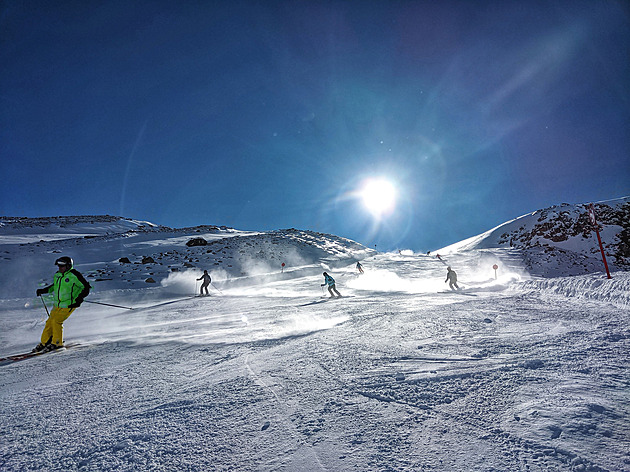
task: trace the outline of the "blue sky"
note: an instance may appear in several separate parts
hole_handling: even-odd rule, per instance
[[[630,143],[629,70],[630,14],[625,1],[326,1],[48,2],[8,0],[0,4],[0,159],[0,216],[48,216],[109,213],[175,227],[215,224],[257,230],[296,227],[341,235],[384,250],[410,248],[419,251],[435,249],[479,233],[514,217],[554,204],[596,201],[630,195]],[[376,218],[356,194],[366,178],[387,178],[397,189],[396,207]]]

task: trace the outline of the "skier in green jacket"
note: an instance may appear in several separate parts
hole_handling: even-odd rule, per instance
[[[58,270],[54,275],[52,284],[46,287],[37,290],[37,297],[49,293],[53,294],[53,307],[47,320],[41,336],[41,342],[33,350],[34,352],[54,350],[63,347],[63,323],[82,302],[89,293],[91,287],[80,272],[73,268],[73,260],[66,255],[55,260]]]

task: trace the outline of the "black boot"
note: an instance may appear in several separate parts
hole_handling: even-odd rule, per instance
[[[64,345],[63,344],[59,345],[53,344],[49,344],[45,346],[45,352],[48,352],[56,350],[64,347]]]

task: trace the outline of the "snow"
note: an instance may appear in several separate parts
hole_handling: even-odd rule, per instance
[[[80,346],[1,366],[0,470],[5,471],[232,471],[543,471],[630,471],[629,322],[630,272],[615,271],[610,281],[601,271],[580,276],[544,278],[529,274],[520,252],[508,247],[453,251],[441,260],[409,251],[394,254],[376,253],[346,239],[306,231],[248,232],[226,230],[152,228],[148,231],[108,230],[105,221],[97,238],[68,237],[46,242],[29,242],[29,227],[11,231],[16,244],[0,239],[0,256],[11,269],[0,272],[0,356],[27,351],[37,343],[46,317],[41,300],[33,295],[38,284],[51,281],[56,257],[68,253],[95,288],[87,300],[134,308],[130,310],[85,302],[64,324],[66,340]],[[335,277],[342,299],[328,299],[322,287],[324,269]],[[194,297],[204,267],[213,275],[212,296]],[[463,290],[453,293],[445,283],[447,263],[457,271]],[[211,245],[188,248],[184,242],[201,234]],[[360,259],[366,274],[359,275],[354,265]],[[144,255],[154,257],[155,264],[141,264]],[[156,284],[144,282],[151,273]],[[117,262],[124,255],[132,264]]]

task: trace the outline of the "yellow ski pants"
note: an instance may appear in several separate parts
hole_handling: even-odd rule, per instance
[[[63,323],[72,313],[76,309],[72,308],[66,308],[54,307],[51,311],[44,328],[41,338],[41,343],[46,344],[50,342],[58,346],[63,344]]]

